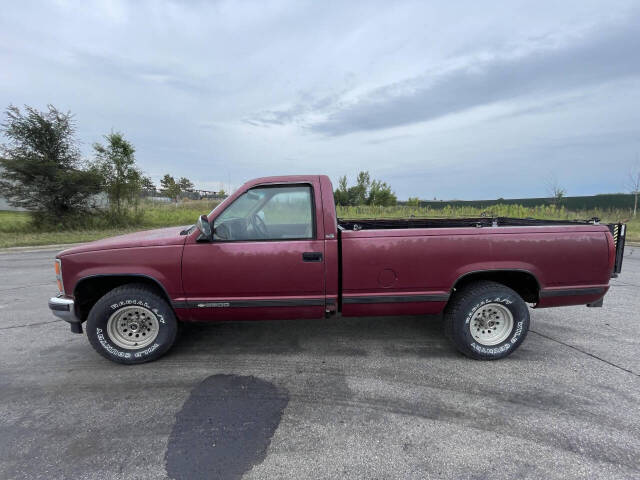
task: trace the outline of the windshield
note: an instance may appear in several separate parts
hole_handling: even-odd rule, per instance
[[[225,210],[220,218],[222,220],[227,220],[241,218],[245,218],[256,209],[256,208],[263,203],[267,193],[265,189],[254,189],[246,192],[239,197]]]
[[[208,216],[209,216],[214,212],[215,212],[216,208],[217,210],[223,202],[221,202],[217,204],[211,211]]]

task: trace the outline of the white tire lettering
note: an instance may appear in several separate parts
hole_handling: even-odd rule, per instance
[[[513,336],[510,341],[513,345],[517,341],[519,337],[522,332],[523,325],[523,321],[521,321],[517,323],[515,334]]]
[[[155,342],[153,345],[142,351],[134,353],[134,356],[137,358],[148,355],[161,346]]]
[[[511,343],[507,343],[499,347],[493,348],[488,348],[477,344],[474,342],[469,346],[475,350],[480,353],[492,355],[500,354],[508,350],[512,345]]]
[[[97,337],[100,343],[107,351],[113,355],[123,358],[131,358],[131,353],[119,351],[109,344],[104,337],[101,329],[97,327],[96,331]]]
[[[511,339],[502,345],[495,347],[486,347],[473,342],[469,345],[472,349],[479,353],[490,355],[498,355],[503,353],[510,349],[516,343],[517,343],[522,333],[524,321],[519,321],[516,325]],[[511,305],[515,301],[498,296],[484,299],[472,307],[465,319],[465,325],[469,325],[472,318],[476,311],[483,306],[489,303],[500,303],[506,305]]]
[[[159,313],[157,308],[153,308],[146,302],[142,300],[130,299],[126,299],[110,305],[111,310],[116,310],[124,306],[133,305],[139,305],[153,311],[157,315],[158,319],[162,324],[166,324],[163,316]],[[115,348],[107,342],[104,336],[103,330],[97,327],[96,334],[98,339],[103,348],[113,355],[123,358],[131,358],[132,353],[121,351]],[[157,343],[154,344],[142,351],[133,353],[134,357],[139,358],[150,354],[161,346]]]

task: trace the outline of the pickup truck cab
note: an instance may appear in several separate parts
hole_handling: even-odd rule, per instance
[[[373,220],[345,220],[337,219],[332,184],[326,175],[265,177],[249,181],[191,227],[164,228],[106,239],[65,250],[56,256],[55,269],[60,295],[49,300],[51,312],[70,323],[72,332],[81,333],[83,322],[91,345],[108,360],[129,364],[155,360],[171,348],[181,322],[321,318],[328,316],[429,315],[444,313],[445,333],[460,352],[474,359],[496,359],[510,355],[523,341],[529,328],[529,304],[536,308],[576,305],[601,306],[611,278],[620,272],[624,242],[625,225],[601,225],[596,222],[563,222],[501,218]]]

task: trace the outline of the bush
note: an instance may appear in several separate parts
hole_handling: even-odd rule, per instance
[[[12,206],[24,208],[35,214],[38,224],[65,225],[74,217],[91,209],[94,197],[100,190],[101,177],[96,169],[84,165],[74,139],[75,127],[71,113],[62,113],[49,104],[47,112],[40,112],[26,105],[24,114],[18,107],[10,106],[6,112],[6,120],[2,127],[2,132],[8,138],[8,143],[2,146],[2,154],[0,164],[3,174],[0,180],[0,192]]]

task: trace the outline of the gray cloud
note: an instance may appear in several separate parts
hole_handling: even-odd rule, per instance
[[[143,84],[162,85],[192,94],[203,94],[210,91],[211,79],[204,78],[200,79],[186,73],[183,65],[177,64],[172,65],[167,62],[163,64],[138,61],[121,56],[114,56],[92,53],[76,49],[70,52],[70,57],[73,61],[76,68],[86,71],[91,70],[95,72],[128,81]]]
[[[325,96],[316,97],[312,94],[306,93],[300,95],[301,99],[288,108],[280,109],[266,110],[243,120],[247,123],[254,126],[263,126],[284,125],[292,123],[304,124],[304,115],[320,112],[328,108],[336,108],[340,103],[340,99],[346,90]]]
[[[640,73],[640,18],[634,16],[624,25],[604,31],[559,48],[537,50],[522,56],[511,58],[496,58],[467,65],[443,74],[433,76],[427,75],[379,88],[349,106],[329,114],[327,119],[310,125],[313,131],[329,135],[343,135],[357,131],[382,129],[426,121],[479,106],[532,94],[547,94],[605,82]]]
[[[497,115],[493,117],[493,120],[498,120],[509,119],[526,116],[542,114],[547,114],[561,111],[588,99],[587,94],[580,94],[578,95],[571,95],[566,98],[548,101],[542,100],[533,105],[517,109],[508,113]]]
[[[538,0],[534,2],[505,2],[501,0],[324,2],[308,0],[177,2],[173,0],[66,0],[60,3],[25,0],[6,5],[0,19],[0,110],[11,104],[45,108],[48,103],[75,113],[82,150],[90,157],[92,144],[111,130],[121,131],[134,143],[140,168],[157,180],[165,173],[191,178],[197,185],[236,184],[254,176],[323,172],[335,179],[345,174],[352,178],[363,169],[390,183],[400,197],[485,198],[544,194],[539,175],[554,172],[572,195],[620,190],[628,162],[635,162],[640,148],[639,18],[637,0]]]

